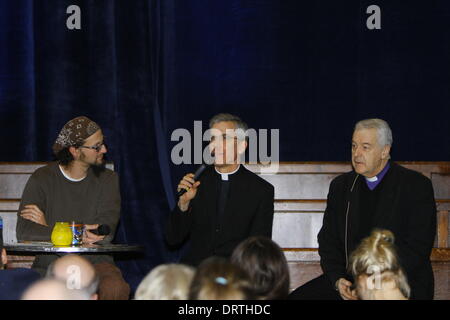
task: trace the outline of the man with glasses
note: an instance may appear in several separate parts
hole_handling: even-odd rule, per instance
[[[248,127],[239,117],[229,114],[217,114],[210,121],[211,142],[209,146],[211,153],[214,157],[214,165],[207,168],[198,180],[194,182],[192,173],[185,175],[178,185],[178,192],[185,188],[186,192],[180,196],[176,208],[170,213],[166,229],[166,238],[169,245],[176,248],[190,239],[190,248],[186,255],[182,258],[182,262],[195,266],[209,256],[218,256],[229,257],[236,246],[242,241],[251,236],[262,236],[271,238],[274,208],[274,189],[272,185],[247,169],[240,163],[240,159],[247,147],[246,132]]]
[[[29,179],[23,193],[18,213],[17,232],[17,240],[50,241],[53,227],[56,222],[64,221],[68,222],[75,221],[85,224],[85,230],[82,241],[86,244],[99,243],[109,243],[113,238],[120,215],[121,202],[118,177],[116,173],[111,170],[105,168],[104,154],[107,152],[102,131],[98,125],[87,117],[81,116],[71,120],[64,125],[53,146],[53,152],[58,160],[36,170]],[[99,299],[128,299],[130,289],[128,285],[123,279],[120,271],[114,264],[113,257],[102,255],[86,255],[87,259],[93,263],[100,278]],[[32,268],[44,275],[47,268],[59,256],[53,255],[37,255]],[[99,225],[107,225],[111,231],[109,235],[97,235],[90,231],[98,228]]]

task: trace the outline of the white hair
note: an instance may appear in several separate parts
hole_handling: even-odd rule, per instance
[[[135,296],[135,300],[186,300],[188,296],[190,285],[194,276],[195,269],[189,266],[180,264],[163,264],[153,269],[142,281],[137,288]]]
[[[381,119],[374,118],[372,119],[367,119],[357,122],[355,126],[354,131],[362,129],[376,129],[378,136],[378,143],[383,147],[387,145],[392,146],[393,141],[392,132],[387,122]]]

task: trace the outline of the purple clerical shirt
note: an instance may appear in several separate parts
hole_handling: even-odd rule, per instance
[[[366,176],[366,183],[370,190],[374,190],[377,185],[381,182],[386,173],[390,167],[390,162],[388,162],[380,173],[374,177],[370,178],[367,178]]]

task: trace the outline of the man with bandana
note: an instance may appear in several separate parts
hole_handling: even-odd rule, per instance
[[[74,221],[85,224],[86,231],[83,235],[83,243],[87,244],[98,243],[109,243],[113,239],[120,215],[121,202],[118,178],[117,174],[111,170],[105,168],[104,154],[107,152],[102,131],[98,125],[87,117],[81,116],[71,120],[64,125],[53,146],[53,152],[58,160],[36,170],[29,179],[24,190],[18,212],[17,233],[17,240],[50,241],[52,230],[56,222],[65,221],[69,222]],[[123,279],[120,271],[114,264],[113,257],[104,255],[86,255],[85,257],[93,263],[100,279],[99,292],[99,299],[128,299],[130,290],[129,286]],[[57,259],[58,255],[37,255],[32,267],[44,275],[49,264]],[[99,225],[107,225],[111,231],[109,235],[104,236],[95,234],[89,231],[97,229]]]
[[[433,273],[430,260],[430,256],[436,233],[436,207],[433,188],[430,179],[415,171],[410,170],[390,161],[390,152],[393,140],[391,129],[386,121],[379,119],[368,119],[357,122],[353,134],[351,151],[353,171],[338,176],[331,182],[322,227],[318,235],[320,262],[324,274],[300,287],[290,294],[290,299],[334,299],[355,300],[354,281],[348,271],[349,257],[363,239],[369,235],[374,228],[387,229],[393,232],[401,265],[406,272],[411,291],[411,299],[432,299],[434,291]]]

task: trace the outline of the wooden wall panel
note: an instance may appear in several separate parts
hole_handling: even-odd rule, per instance
[[[274,214],[273,231],[272,238],[283,248],[318,248],[317,235],[322,225],[323,213],[299,212],[301,213],[283,212],[278,212]]]
[[[432,181],[434,189],[436,199],[450,199],[450,174],[434,173],[432,175]]]
[[[318,173],[309,174],[305,173],[300,173],[298,174],[292,173],[286,174],[262,175],[260,176],[275,186],[275,199],[326,199],[330,183],[338,174]]]
[[[4,173],[0,173],[0,199],[21,199],[23,191],[28,180],[31,174]]]
[[[301,263],[295,262],[290,262],[288,263],[290,278],[290,291],[294,290],[300,286],[313,279],[321,275],[322,271],[319,262],[305,262]]]
[[[352,170],[349,162],[297,162],[290,163],[280,163],[278,167],[270,167],[254,164],[246,164],[246,167],[274,185],[275,189],[275,212],[273,234],[273,239],[279,243],[283,248],[312,248],[317,247],[316,236],[322,224],[318,216],[323,217],[323,213],[326,207],[326,200],[331,180],[338,175]],[[437,235],[435,242],[435,247],[446,248],[450,245],[450,229],[448,213],[450,206],[450,162],[398,162],[403,166],[421,173],[431,179],[434,187],[438,210],[439,209]],[[314,217],[313,213],[319,213]]]
[[[435,283],[434,298],[436,300],[450,300],[450,262],[435,262],[433,264],[432,263]]]
[[[13,199],[15,200],[10,199],[6,200],[2,199],[0,199],[0,212],[3,212],[16,211],[19,209],[20,201],[19,199]]]

